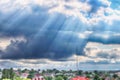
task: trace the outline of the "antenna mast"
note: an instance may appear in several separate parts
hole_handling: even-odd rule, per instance
[[[76,46],[76,67],[78,72],[79,70],[79,61],[77,53],[78,53],[78,48]]]

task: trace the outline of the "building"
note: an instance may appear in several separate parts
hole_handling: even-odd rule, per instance
[[[54,73],[45,73],[44,76],[49,77],[55,78],[53,77],[56,76],[56,74]]]
[[[69,80],[91,80],[89,78],[77,76],[77,77],[72,78]]]
[[[20,77],[23,78],[27,78],[29,74],[27,73],[22,73]]]
[[[34,80],[45,80],[43,76],[39,74],[37,74],[31,79]]]

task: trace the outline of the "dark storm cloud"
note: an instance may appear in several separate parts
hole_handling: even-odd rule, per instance
[[[47,14],[46,9],[36,6],[34,6],[33,5],[32,10],[34,13],[35,14],[26,13],[26,11],[20,10],[14,11],[13,13],[7,14],[2,14],[1,17],[4,17],[0,19],[0,35],[3,36],[1,35],[6,36],[12,36],[17,37],[15,36],[23,35],[28,36],[26,35],[36,34],[34,33],[38,32],[38,28],[41,28],[49,17],[48,12]]]
[[[59,33],[61,34],[57,40],[58,40],[57,42],[53,42],[53,41],[57,41],[55,40],[54,40],[57,33],[58,32],[55,32],[47,31],[46,34],[38,36],[37,38],[32,37],[28,39],[27,43],[23,42],[15,41],[16,42],[12,41],[11,43],[7,48],[5,53],[1,53],[3,54],[2,57],[3,58],[7,59],[8,58],[13,59],[28,58],[44,58],[57,59],[64,58],[70,56],[75,53],[76,53],[76,47],[79,48],[79,54],[82,54],[83,47],[84,47],[86,43],[85,40],[82,44],[78,37],[77,36],[72,34],[66,34],[63,32]]]
[[[108,32],[103,32],[105,31],[101,32],[103,31],[99,32],[95,32],[91,35],[89,36],[88,41],[92,42],[96,42],[106,44],[120,44],[120,36],[119,32],[117,36],[116,34],[118,33]]]
[[[71,30],[75,30],[74,31],[76,30],[72,28],[67,29],[66,28],[64,32],[64,27],[66,27],[62,25],[65,23],[66,17],[66,16],[62,14],[56,13],[52,15],[47,14],[47,12],[44,12],[44,14],[40,12],[42,10],[38,9],[37,11],[35,10],[32,11],[35,13],[27,15],[22,15],[22,18],[19,19],[14,21],[14,20],[11,20],[10,22],[6,21],[1,23],[1,29],[0,27],[1,33],[0,31],[1,37],[7,36],[5,37],[15,37],[24,36],[27,41],[28,42],[20,41],[11,41],[11,44],[6,48],[5,52],[1,52],[1,58],[6,59],[19,59],[26,58],[24,59],[31,58],[44,58],[57,59],[66,57],[70,56],[75,53],[76,53],[76,47],[78,47],[80,51],[84,50],[83,49],[83,45],[84,47],[86,43],[85,41],[81,42],[83,40],[80,40],[75,32],[71,33]],[[78,52],[80,54],[82,54],[82,52]],[[19,14],[17,14],[15,15],[19,16]],[[12,17],[15,18],[15,16]],[[37,15],[35,14],[38,13]],[[14,22],[13,24],[12,21]]]
[[[93,27],[89,26],[88,25],[83,23],[77,18],[71,17],[73,16],[66,17],[66,15],[59,13],[51,13],[53,14],[48,13],[48,9],[50,8],[33,5],[32,4],[31,11],[32,9],[31,13],[24,10],[17,10],[9,14],[0,14],[0,34],[1,38],[4,37],[13,37],[13,38],[21,36],[25,37],[26,41],[27,42],[21,41],[11,41],[11,44],[8,46],[7,47],[5,51],[1,51],[0,54],[0,58],[5,59],[32,59],[43,58],[47,58],[55,60],[68,57],[74,54],[83,55],[85,55],[84,54],[83,50],[87,43],[88,42],[96,42],[108,44],[120,44],[120,40],[119,42],[120,37],[119,35],[115,36],[110,36],[106,39],[104,37],[104,33],[103,35],[102,31],[106,32],[106,30],[108,31],[115,32],[119,33],[120,27],[119,25],[117,25],[119,22],[109,28],[108,29],[109,26],[105,24],[103,25]],[[90,0],[92,1],[88,2],[93,6],[91,12],[96,12],[98,9],[102,4],[97,1]],[[88,36],[83,33],[86,31],[90,31],[94,32],[92,34],[88,34]],[[83,37],[81,37],[80,38],[79,33],[82,33]],[[115,25],[119,27],[115,28],[114,27]]]

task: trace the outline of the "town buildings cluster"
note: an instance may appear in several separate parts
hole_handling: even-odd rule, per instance
[[[120,80],[120,71],[84,71],[80,70],[78,71],[68,70],[70,71],[61,70],[61,71],[56,69],[50,70],[51,69],[45,70],[38,70],[30,69],[32,70],[24,69],[23,70],[19,69],[15,70],[11,68],[12,69],[0,69],[0,80]]]

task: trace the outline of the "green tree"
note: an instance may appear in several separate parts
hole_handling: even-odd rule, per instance
[[[9,69],[3,69],[2,74],[2,79],[7,79],[5,78],[13,80],[14,78],[15,72],[14,74],[13,68]]]
[[[53,69],[54,74],[55,73],[59,73],[60,71],[56,69]]]
[[[9,71],[10,79],[13,80],[15,75],[15,74],[13,70],[13,69],[12,67]]]
[[[117,73],[116,75],[115,73],[113,76],[114,79],[117,79],[118,77]]]
[[[23,73],[27,71],[27,69],[25,69],[21,71],[23,72]]]
[[[57,80],[64,80],[62,76],[58,76],[54,79]]]
[[[45,77],[45,80],[53,80],[53,78],[51,77]]]
[[[63,78],[64,80],[68,80],[68,77],[67,76],[63,76]]]
[[[100,75],[95,74],[94,79],[95,80],[101,80],[99,76]]]
[[[31,69],[29,73],[28,78],[32,79],[33,78],[36,71],[33,69]]]
[[[77,73],[77,75],[82,75],[83,73],[83,71],[82,70],[78,70]]]
[[[7,69],[3,69],[2,74],[2,79],[9,78],[9,70]]]
[[[42,70],[42,74],[45,74],[47,72],[44,70]]]

